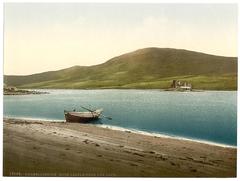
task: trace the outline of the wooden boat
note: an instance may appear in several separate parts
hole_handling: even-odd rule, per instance
[[[98,109],[94,111],[84,112],[68,111],[64,110],[64,114],[65,116],[66,122],[73,122],[84,123],[89,122],[95,120],[97,120],[103,111],[103,109]]]

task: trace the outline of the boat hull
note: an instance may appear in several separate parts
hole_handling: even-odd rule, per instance
[[[90,118],[88,117],[81,117],[69,114],[70,113],[66,113],[65,116],[66,122],[70,122],[81,123],[86,123],[99,119],[99,116],[95,116]]]
[[[102,109],[98,109],[98,110],[91,112],[72,112],[64,111],[64,113],[66,121],[67,122],[83,123],[87,123],[91,121],[93,121],[99,119],[100,114],[101,116]]]

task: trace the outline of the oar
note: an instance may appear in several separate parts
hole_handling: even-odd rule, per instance
[[[108,120],[112,120],[112,118],[104,115],[101,113],[99,114],[105,118],[110,119]],[[91,112],[95,112],[96,113],[95,111],[89,109],[82,106],[81,105],[82,108],[87,110]]]
[[[81,108],[85,109],[91,112],[96,112],[94,111],[89,109],[82,106],[79,107],[83,107]]]
[[[108,120],[112,120],[112,118],[104,115],[101,113],[99,114],[105,118],[110,119]]]
[[[108,120],[112,120],[112,118],[104,115],[101,113],[99,114],[105,118],[110,119]],[[82,108],[87,110],[91,112],[95,112],[96,114],[96,111],[91,110],[85,107],[81,106]]]

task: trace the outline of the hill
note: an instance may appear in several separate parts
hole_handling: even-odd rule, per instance
[[[78,89],[87,88],[91,89],[96,88],[129,88],[154,89],[169,88],[173,79],[191,82],[193,84],[193,88],[197,89],[220,90],[237,90],[237,57],[226,57],[211,55],[187,50],[164,48],[145,48],[116,57],[111,59],[105,63],[93,66],[76,66],[62,70],[46,72],[38,74],[23,76],[16,76],[8,75],[4,76],[4,82],[8,85],[24,88],[61,88]]]

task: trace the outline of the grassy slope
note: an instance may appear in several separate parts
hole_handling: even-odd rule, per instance
[[[196,89],[223,90],[237,90],[237,58],[216,56],[184,50],[172,49],[146,48],[116,57],[102,64],[88,67],[83,67],[77,66],[62,70],[31,75],[29,76],[5,76],[5,83],[22,88],[133,88],[150,89],[167,88],[170,86],[173,79],[185,80],[191,82]]]

